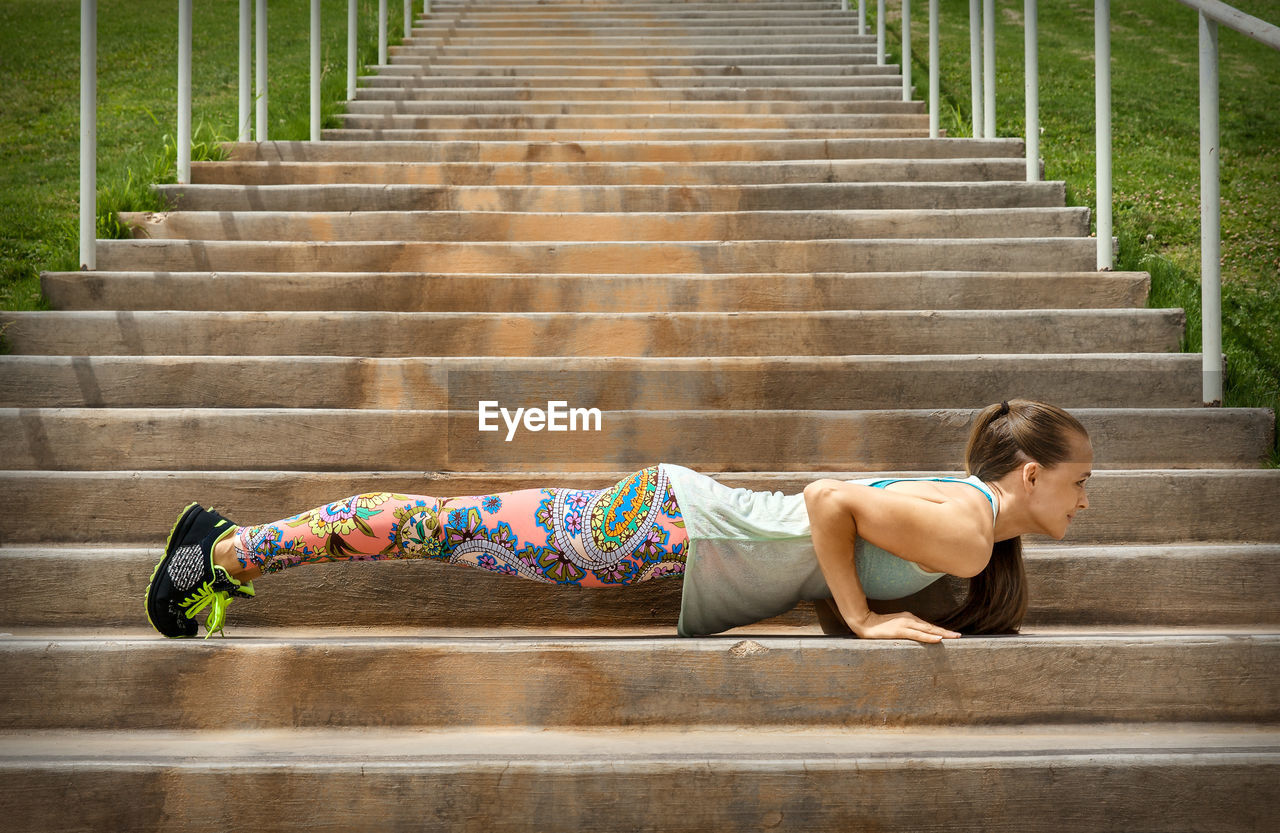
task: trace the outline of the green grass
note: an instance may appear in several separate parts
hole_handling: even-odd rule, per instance
[[[0,310],[48,309],[39,286],[39,272],[78,269],[79,85],[79,3],[74,0],[0,0],[0,119],[7,128],[0,140]],[[98,236],[123,236],[115,211],[163,209],[162,200],[147,187],[154,182],[176,182],[177,2],[171,0],[100,0],[98,15]],[[221,158],[218,142],[235,139],[238,113],[238,0],[202,0],[193,5],[193,160]],[[269,5],[269,139],[309,139],[309,3],[294,2]],[[322,126],[341,127],[335,116],[346,96],[346,0],[322,0]],[[361,65],[377,62],[377,0],[359,0],[358,58]],[[391,0],[389,4],[389,43],[397,43],[403,30],[401,1]]]
[[[1171,0],[1113,0],[1111,14],[1113,169],[1113,231],[1121,247],[1113,268],[1151,273],[1150,308],[1185,308],[1188,317],[1183,352],[1201,352],[1200,273],[1198,54],[1197,13]],[[1280,157],[1280,52],[1219,26],[1223,348],[1228,360],[1222,404],[1232,407],[1262,407],[1280,410]],[[1087,0],[1039,3],[1039,41],[1041,150],[1047,180],[1065,180],[1069,204],[1088,206],[1096,214],[1093,3]],[[971,135],[968,2],[943,0],[940,13],[940,124],[951,135]],[[997,0],[997,136],[1022,137],[1025,131],[1023,0]],[[928,3],[918,0],[912,6],[912,80],[921,101],[928,97]],[[1236,0],[1230,5],[1269,22],[1280,23],[1280,0]],[[886,9],[886,45],[891,63],[901,59],[900,5]],[[1280,433],[1268,464],[1280,468]]]

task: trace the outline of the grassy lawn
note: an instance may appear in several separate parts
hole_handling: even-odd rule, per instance
[[[1201,352],[1200,276],[1198,32],[1197,12],[1171,0],[1113,0],[1111,14],[1113,165],[1113,229],[1121,248],[1113,268],[1151,272],[1150,308],[1185,308],[1188,322],[1183,351]],[[1280,99],[1280,52],[1219,26],[1223,349],[1227,357],[1224,406],[1280,408],[1280,116],[1273,104]],[[1039,3],[1039,39],[1041,149],[1046,179],[1066,181],[1069,203],[1096,209],[1093,6],[1089,0]],[[971,135],[968,5],[964,0],[942,0],[940,15],[940,120],[949,135]],[[1025,135],[1023,0],[997,0],[997,135],[1011,137]],[[912,3],[912,78],[919,99],[928,100],[928,2]],[[890,62],[901,60],[900,5],[893,2],[886,12],[886,44]],[[1269,22],[1280,23],[1280,0],[1236,0],[1230,5]],[[1269,462],[1280,467],[1280,435]]]
[[[1151,307],[1183,307],[1189,316],[1184,350],[1200,351],[1197,42],[1196,13],[1170,0],[1114,0],[1112,9],[1114,229],[1121,242],[1116,268],[1152,273]],[[79,4],[73,0],[0,0],[0,113],[8,129],[0,141],[0,309],[43,309],[37,272],[77,268]],[[1224,28],[1220,29],[1224,350],[1228,354],[1225,405],[1280,408],[1280,127],[1280,115],[1270,103],[1280,99],[1280,53]],[[146,183],[173,180],[173,133],[176,120],[176,2],[172,0],[99,0],[99,235],[112,236],[110,211],[159,209]],[[1067,181],[1069,202],[1094,207],[1092,4],[1086,0],[1040,3],[1041,147],[1048,179]],[[192,157],[217,156],[216,141],[234,138],[237,109],[237,0],[205,0],[194,5],[193,116],[200,145]],[[271,139],[308,138],[307,3],[284,3],[271,6]],[[953,135],[966,135],[969,124],[967,1],[942,0],[942,124]],[[998,0],[997,134],[1018,137],[1023,131],[1022,0]],[[333,116],[345,95],[346,0],[323,0],[325,126],[339,126]],[[913,3],[913,79],[921,99],[927,94],[927,2]],[[376,61],[376,0],[361,0],[360,62]],[[1234,6],[1269,21],[1280,22],[1280,0],[1237,0]],[[888,3],[889,60],[899,59],[899,3]],[[401,0],[390,0],[391,43],[402,31]],[[1280,465],[1280,441],[1271,462]]]

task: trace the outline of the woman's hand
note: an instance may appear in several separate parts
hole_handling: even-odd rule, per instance
[[[879,614],[869,611],[860,619],[846,620],[851,629],[858,637],[866,639],[910,639],[921,642],[939,642],[945,638],[958,638],[960,634],[925,621],[907,611],[884,614]]]

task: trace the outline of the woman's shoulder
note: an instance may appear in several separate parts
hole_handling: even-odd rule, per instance
[[[919,479],[915,480],[898,480],[885,484],[882,488],[937,503],[948,503],[954,501],[969,507],[986,517],[994,517],[994,497],[987,486],[974,478],[953,478],[944,480]]]

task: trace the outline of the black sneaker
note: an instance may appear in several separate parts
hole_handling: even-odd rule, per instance
[[[222,632],[226,609],[234,596],[252,597],[254,593],[252,582],[242,583],[231,577],[224,568],[213,563],[212,550],[215,542],[234,526],[216,511],[203,509],[198,503],[190,503],[181,513],[168,538],[164,556],[154,569],[146,591],[146,610],[149,622],[165,637],[194,637],[199,631],[194,615],[207,606],[209,611],[206,621],[206,638],[214,632]]]

